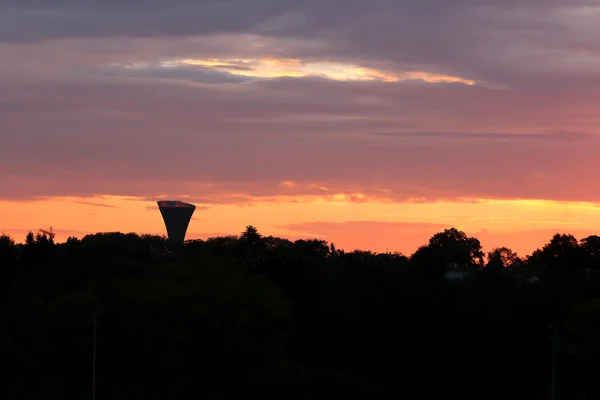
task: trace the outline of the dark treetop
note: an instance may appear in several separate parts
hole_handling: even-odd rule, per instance
[[[4,235],[0,236],[0,359],[4,367],[0,387],[0,399],[91,398],[92,354],[92,313],[96,313],[96,386],[98,399],[247,399],[251,398],[312,399],[354,398],[379,399],[399,398],[540,399],[550,397],[552,366],[552,323],[556,323],[556,389],[560,399],[586,392],[589,399],[600,395],[600,276],[600,237],[592,236],[579,241],[569,235],[555,235],[548,244],[524,259],[505,247],[483,254],[479,241],[453,228],[437,234],[411,256],[341,251],[321,240],[290,240],[261,236],[253,226],[240,235],[174,244],[162,237],[104,232],[59,244],[29,233],[23,246]]]

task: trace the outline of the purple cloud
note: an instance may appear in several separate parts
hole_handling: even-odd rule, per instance
[[[401,200],[413,197],[434,199],[461,197],[537,198],[600,201],[597,128],[599,121],[596,105],[600,100],[599,4],[591,0],[503,2],[422,0],[290,1],[278,0],[144,2],[143,9],[136,1],[53,1],[4,1],[0,7],[0,160],[1,198],[18,199],[60,195],[120,194],[152,198],[162,193],[187,194],[206,203],[233,202],[282,194],[323,195],[316,187],[329,187],[331,192],[359,192]],[[402,80],[412,73],[449,76],[466,80],[461,83]],[[283,180],[300,183],[293,191],[280,185]],[[370,81],[357,81],[359,73],[374,78]],[[274,58],[284,64],[266,68]],[[287,75],[272,72],[288,68]]]

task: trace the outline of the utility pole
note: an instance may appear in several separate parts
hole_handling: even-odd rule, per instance
[[[560,344],[557,338],[557,334],[556,321],[550,325],[553,327],[552,334],[552,368],[551,391],[551,400],[556,400],[556,349]]]
[[[92,325],[93,346],[92,351],[92,400],[96,400],[96,343],[97,321],[98,316],[102,313],[98,312],[92,312],[90,322]]]

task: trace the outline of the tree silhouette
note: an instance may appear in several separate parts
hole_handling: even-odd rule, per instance
[[[248,225],[250,226],[247,226],[245,231],[241,234],[240,239],[240,240],[245,241],[251,244],[255,244],[261,241],[262,237],[254,226]]]
[[[580,246],[584,255],[587,255],[587,259],[588,263],[586,265],[587,268],[595,270],[600,270],[600,236],[593,235],[585,238],[581,239]]]
[[[517,268],[522,265],[522,261],[517,254],[510,249],[506,247],[500,247],[494,249],[488,253],[486,267],[488,268],[497,269],[501,270],[505,268],[510,268],[512,269]]]
[[[429,241],[429,247],[435,250],[445,263],[457,263],[462,265],[479,266],[483,266],[483,258],[484,254],[480,243],[478,239],[472,237],[468,237],[465,233],[454,228],[450,228],[434,235]]]
[[[91,311],[103,311],[97,339],[97,398],[193,399],[197,398],[238,399],[253,397],[294,399],[352,397],[379,399],[393,397],[530,399],[546,397],[552,363],[549,323],[556,323],[562,335],[557,355],[561,399],[586,390],[591,399],[600,396],[597,379],[600,369],[598,302],[600,298],[600,238],[594,235],[577,241],[571,234],[555,234],[545,246],[523,259],[505,246],[488,251],[486,261],[479,241],[454,228],[439,232],[411,255],[340,250],[332,243],[316,239],[294,241],[261,234],[251,225],[238,235],[189,241],[176,249],[164,237],[115,232],[99,233],[58,243],[30,232],[21,245],[5,234],[0,235],[0,360],[9,362],[0,385],[0,398],[46,398],[79,399],[90,393],[91,333],[87,320]],[[456,268],[469,277],[452,281],[447,271]]]
[[[12,277],[16,261],[16,248],[14,240],[9,236],[2,232],[0,235],[0,303],[2,302],[6,289]]]

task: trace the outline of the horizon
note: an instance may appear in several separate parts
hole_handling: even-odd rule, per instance
[[[350,3],[337,0],[299,2],[259,0],[221,2],[157,1],[145,5],[129,0],[98,2],[54,1],[51,7],[36,1],[8,1],[0,5],[0,122],[0,229],[20,241],[23,232],[54,227],[58,240],[94,231],[164,232],[155,201],[172,197],[197,205],[187,237],[237,233],[252,224],[264,234],[285,237],[316,237],[341,247],[409,254],[435,233],[452,226],[478,238],[486,250],[504,245],[525,256],[549,241],[554,233],[570,233],[580,239],[600,230],[600,134],[600,82],[599,7],[596,0],[549,2],[527,0],[496,5],[469,1],[445,2],[358,0]]]
[[[456,225],[431,223],[427,225],[422,222],[413,223],[386,221],[354,221],[334,222],[324,226],[313,227],[309,224],[262,227],[249,221],[240,225],[236,219],[232,218],[229,225],[230,231],[212,231],[196,232],[188,228],[185,240],[206,240],[211,238],[234,235],[239,236],[248,225],[256,226],[261,235],[279,237],[291,240],[323,240],[345,251],[372,251],[378,253],[391,253],[398,252],[409,257],[421,246],[426,245],[430,237],[449,228],[455,228],[480,241],[485,252],[501,247],[508,247],[522,257],[526,257],[549,242],[554,234],[571,234],[578,240],[597,233],[591,230],[571,229],[567,228],[559,229],[533,230],[500,232],[494,233],[484,228],[480,230],[468,230]],[[146,229],[136,229],[133,224],[127,229],[111,229],[110,225],[104,224],[105,230],[64,230],[50,224],[38,228],[12,229],[0,229],[3,234],[7,234],[17,243],[23,243],[28,232],[38,233],[40,229],[52,227],[56,243],[64,243],[69,236],[80,239],[86,235],[117,232],[127,234],[166,236],[166,229],[157,204],[155,200],[145,200],[143,210],[139,209],[139,199],[120,198],[131,205],[113,218],[122,220],[125,215],[134,216],[131,222],[144,220]],[[71,213],[78,203],[82,207],[104,208],[119,213],[114,199],[95,197],[96,203],[89,203],[71,199],[60,199],[68,204],[65,212]],[[205,219],[194,213],[190,221],[190,227],[197,226]],[[236,205],[232,207],[240,214],[247,212],[254,205]],[[267,207],[270,212],[279,205],[269,202],[258,206]],[[195,206],[199,212],[206,212],[211,208],[204,206]],[[322,228],[323,235],[311,234],[311,229],[317,232]],[[286,215],[285,209],[277,215]],[[97,219],[104,220],[101,212]],[[596,208],[592,203],[584,206]],[[373,232],[381,234],[373,238]],[[49,206],[45,199],[40,202]],[[231,216],[231,207],[226,213]],[[522,243],[523,237],[530,239]],[[332,205],[339,206],[340,202]],[[137,214],[131,210],[137,210]]]
[[[336,243],[317,237],[307,236],[266,235],[263,235],[259,230],[259,234],[264,237],[273,237],[290,240],[292,242],[300,240],[324,240],[329,245],[334,245],[336,249],[349,253],[356,251],[360,252],[363,251],[371,252],[375,254],[398,254],[410,258],[418,248],[408,252],[386,248],[385,250],[373,250],[361,248],[353,248],[340,246]],[[84,237],[89,235],[91,236],[99,234],[113,234],[113,233],[126,235],[133,234],[140,236],[148,235],[168,239],[166,232],[145,232],[123,231],[104,231],[100,232],[92,232],[82,233],[81,236],[66,236],[63,241],[54,239],[54,244],[64,244],[69,237],[74,237],[80,240]],[[216,238],[233,236],[239,238],[241,233],[198,234],[186,234],[185,242],[197,240],[207,241]],[[527,259],[536,250],[542,249],[545,245],[551,241],[553,235],[558,234],[562,234],[573,235],[569,232],[556,232],[549,236],[545,242],[537,248],[528,253],[522,253],[515,251],[516,255],[523,259]],[[25,237],[20,240],[4,231],[0,231],[0,235],[7,235],[14,240],[15,244],[25,244]],[[491,248],[486,248],[482,243],[482,250],[484,253],[484,259],[488,259],[488,253],[504,246],[499,246]],[[579,237],[573,234],[578,242],[585,238],[594,234]],[[38,231],[30,230],[25,233],[26,236],[30,232],[36,235]],[[463,232],[468,236],[478,239],[475,235],[471,235],[469,232]],[[427,240],[417,247],[425,246],[429,243]],[[507,246],[510,250],[515,250]],[[43,237],[45,235],[40,233]],[[441,233],[442,231],[435,233]]]

